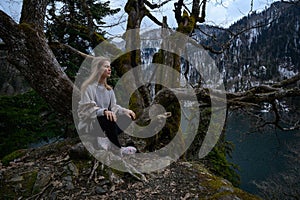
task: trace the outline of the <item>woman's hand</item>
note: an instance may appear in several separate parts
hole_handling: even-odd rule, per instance
[[[104,114],[107,118],[107,119],[111,121],[116,122],[117,118],[115,114],[116,113],[114,113],[111,111],[106,110],[105,109]]]
[[[127,116],[134,120],[136,117],[135,113],[131,110],[127,109],[125,113]]]

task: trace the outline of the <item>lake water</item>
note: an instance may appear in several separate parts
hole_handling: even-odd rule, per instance
[[[46,139],[48,140],[40,140],[40,141],[28,144],[28,148],[38,148],[42,146],[50,144],[56,142],[65,140],[63,139],[65,138],[58,136],[57,137],[49,138]]]
[[[232,154],[232,158],[229,158],[230,161],[240,166],[239,174],[241,178],[241,183],[240,188],[254,194],[259,194],[259,190],[253,183],[253,181],[257,182],[264,181],[275,174],[285,172],[290,167],[286,156],[289,152],[288,146],[294,144],[296,138],[300,142],[299,137],[296,137],[296,131],[285,132],[275,129],[258,132],[249,133],[250,130],[254,125],[250,123],[254,121],[248,116],[234,112],[229,115],[226,127],[226,136],[227,140],[231,141],[235,144],[235,148]]]

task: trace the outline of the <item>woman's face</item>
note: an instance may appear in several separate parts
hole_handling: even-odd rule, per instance
[[[102,66],[102,69],[101,72],[103,69],[102,78],[107,78],[111,76],[111,69],[110,62],[109,61],[105,61]]]

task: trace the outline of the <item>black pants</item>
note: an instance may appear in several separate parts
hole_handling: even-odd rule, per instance
[[[114,122],[107,119],[106,116],[103,116],[97,117],[99,123],[102,129],[105,133],[109,140],[118,147],[121,148],[121,145],[119,141],[118,136],[129,126],[132,121],[127,115],[121,115],[117,116],[117,122]]]

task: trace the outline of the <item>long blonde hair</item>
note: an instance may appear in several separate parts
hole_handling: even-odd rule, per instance
[[[104,68],[103,69],[104,62],[108,61],[109,63],[110,61],[110,59],[105,57],[99,56],[101,57],[97,57],[93,58],[93,59],[91,63],[91,72],[89,77],[83,82],[81,87],[81,91],[85,91],[88,86],[89,85],[95,82],[99,83],[98,82],[100,78],[100,76],[103,72]],[[104,83],[104,85],[106,89],[110,90],[113,88],[107,84],[107,80],[105,78]]]

